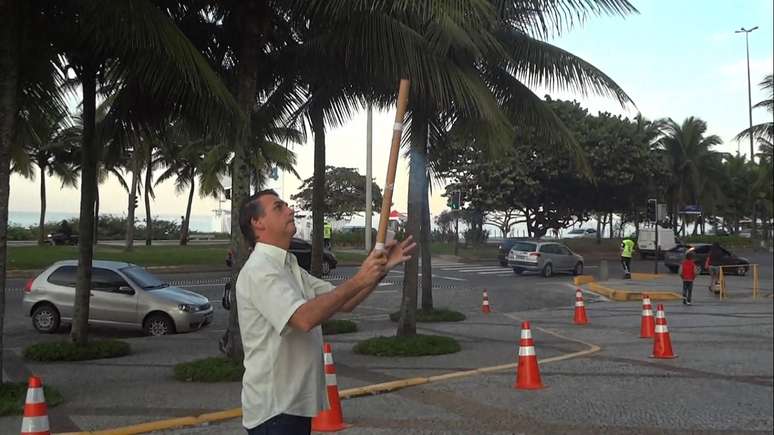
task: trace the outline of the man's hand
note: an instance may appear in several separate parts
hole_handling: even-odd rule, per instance
[[[394,240],[385,245],[386,259],[386,263],[385,270],[388,271],[401,264],[404,263],[412,258],[412,254],[417,245],[414,243],[411,235],[400,243]]]
[[[356,276],[367,286],[373,286],[377,284],[386,273],[387,256],[385,251],[373,250],[362,264]]]

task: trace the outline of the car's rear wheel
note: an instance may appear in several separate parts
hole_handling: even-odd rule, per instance
[[[160,313],[153,313],[146,318],[142,328],[147,335],[158,336],[172,334],[175,332],[175,327],[173,321],[168,315]]]
[[[578,262],[573,270],[573,275],[578,276],[583,274],[584,268],[583,264],[582,262]]]
[[[552,276],[553,272],[552,265],[549,263],[545,265],[542,271],[543,276],[547,278],[548,277]]]
[[[514,267],[513,270],[515,274],[520,275],[524,272],[524,270],[520,268],[516,267]]]
[[[60,315],[57,309],[53,305],[46,303],[36,306],[32,313],[32,319],[33,325],[38,332],[45,333],[53,333],[57,331],[60,325]]]
[[[507,265],[509,264],[505,261],[500,261],[500,266],[505,267],[509,266]]]

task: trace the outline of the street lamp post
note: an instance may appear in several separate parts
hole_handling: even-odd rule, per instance
[[[754,162],[754,148],[752,130],[752,114],[751,91],[750,65],[749,56],[749,33],[759,28],[756,26],[750,29],[746,29],[743,27],[734,32],[737,33],[745,33],[746,48],[747,70],[748,92],[748,112],[750,132],[750,160]]]

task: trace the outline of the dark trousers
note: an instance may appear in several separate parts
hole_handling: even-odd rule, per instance
[[[304,417],[286,414],[280,414],[253,428],[247,430],[248,435],[309,435],[311,432],[311,417]]]
[[[631,257],[626,257],[622,256],[621,259],[621,263],[625,273],[630,273],[631,271]]]
[[[693,285],[693,281],[683,281],[683,297],[685,301],[690,302],[691,302]]]

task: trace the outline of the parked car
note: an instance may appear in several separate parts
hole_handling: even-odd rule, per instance
[[[171,286],[139,266],[130,263],[94,260],[93,264],[89,316],[89,324],[139,328],[149,335],[162,335],[196,330],[209,324],[213,317],[213,309],[207,298],[197,293]],[[53,333],[64,323],[72,323],[77,271],[77,260],[65,260],[53,264],[35,278],[28,281],[24,289],[23,308],[26,315],[31,317],[34,328],[42,333]]]
[[[567,239],[582,238],[592,238],[596,237],[597,233],[595,229],[589,228],[583,229],[574,229],[563,235],[563,238]]]
[[[704,268],[704,266],[712,245],[705,243],[687,243],[685,244],[680,244],[665,252],[664,265],[673,273],[677,273],[687,251],[693,251],[697,274],[710,272]],[[724,268],[724,273],[729,273],[741,276],[745,275],[749,269],[750,261],[746,258],[738,256],[721,247],[722,255],[718,265],[737,266]]]
[[[554,272],[569,272],[575,275],[579,275],[583,274],[584,262],[583,257],[574,253],[566,246],[562,244],[554,242],[530,241],[517,241],[513,245],[508,255],[508,265],[513,268],[515,274],[521,274],[526,271],[535,272],[540,272],[543,276],[547,277],[551,276]]]
[[[310,242],[297,238],[293,238],[288,251],[292,253],[296,256],[299,266],[308,271],[311,269],[311,256],[312,246]],[[332,269],[337,268],[337,259],[332,251],[326,248],[323,249],[322,274],[325,276],[329,275]]]
[[[502,240],[498,246],[498,260],[501,266],[508,267],[508,255],[514,243],[520,240],[526,240],[523,238],[506,238]]]
[[[79,241],[79,236],[77,235],[69,234],[61,232],[57,232],[48,234],[47,238],[48,244],[53,246],[66,245],[77,245]]]

